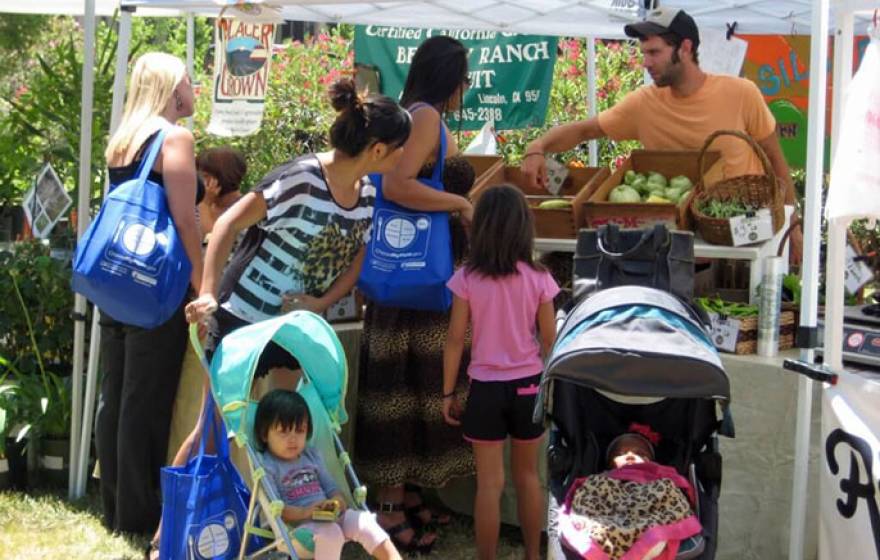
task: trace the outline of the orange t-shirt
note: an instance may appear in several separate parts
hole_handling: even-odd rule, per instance
[[[643,86],[628,95],[614,106],[598,115],[599,124],[604,133],[613,140],[638,139],[648,150],[699,150],[710,133],[720,129],[731,129],[745,132],[759,142],[775,131],[776,122],[756,85],[749,80],[731,76],[707,74],[706,80],[697,92],[686,98],[673,97],[670,87]],[[721,151],[725,177],[764,173],[760,160],[746,142],[732,136],[722,136],[714,141],[710,149]]]

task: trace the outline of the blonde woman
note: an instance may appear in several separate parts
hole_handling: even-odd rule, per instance
[[[170,320],[152,330],[121,323],[105,316],[101,320],[101,355],[102,381],[95,426],[104,522],[113,531],[146,534],[155,528],[160,518],[160,471],[166,456],[171,414],[187,338],[184,314],[185,300]],[[190,80],[182,60],[164,53],[146,53],[137,60],[131,75],[127,100],[121,124],[110,140],[105,154],[111,185],[117,185],[135,176],[142,159],[160,130],[165,128],[166,134],[149,178],[164,187],[171,215],[192,265],[191,280],[193,291],[198,294],[203,269],[196,206],[203,190],[197,182],[193,137],[190,131],[175,124],[182,118],[192,115],[194,98]]]

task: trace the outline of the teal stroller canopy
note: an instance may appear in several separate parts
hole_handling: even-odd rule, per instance
[[[333,423],[337,427],[347,421],[344,404],[348,375],[347,363],[343,349],[331,326],[322,317],[307,311],[296,311],[280,317],[246,326],[234,331],[223,338],[214,354],[210,368],[212,390],[229,429],[238,433],[250,433],[247,429],[250,424],[246,415],[256,366],[267,344],[272,340],[297,359]]]

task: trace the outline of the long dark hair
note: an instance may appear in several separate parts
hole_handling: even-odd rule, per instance
[[[330,142],[333,147],[352,157],[359,155],[362,151],[377,142],[387,144],[391,150],[397,149],[405,143],[409,137],[411,129],[411,118],[408,112],[391,99],[385,96],[374,95],[363,98],[358,94],[353,79],[342,79],[332,85],[329,92],[332,105],[338,114],[330,130]]]
[[[533,260],[534,244],[534,221],[524,194],[514,186],[504,184],[491,187],[480,195],[475,208],[472,225],[471,243],[467,266],[468,270],[494,279],[516,273],[518,261],[524,262],[537,271],[544,269]]]
[[[458,88],[466,81],[468,72],[467,50],[461,42],[448,36],[434,36],[423,42],[414,54],[401,97],[401,105],[407,108],[417,102],[423,102],[436,107],[441,114],[447,112],[449,101]]]

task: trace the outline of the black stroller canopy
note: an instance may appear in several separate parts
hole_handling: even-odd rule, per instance
[[[692,308],[667,292],[640,286],[621,286],[600,291],[581,302],[570,312],[559,332],[556,343],[547,364],[544,381],[564,380],[583,386],[627,396],[679,398],[705,398],[730,401],[729,381],[709,335],[702,321]]]

